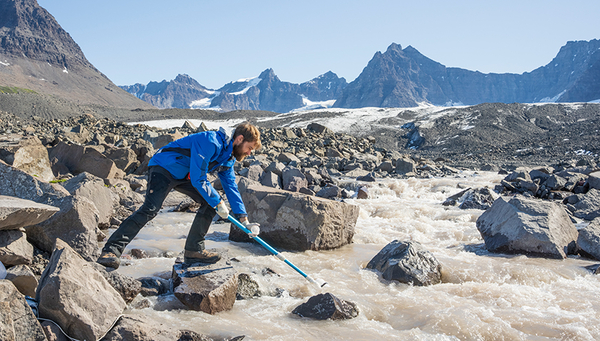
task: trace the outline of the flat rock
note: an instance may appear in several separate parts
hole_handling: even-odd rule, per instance
[[[39,203],[33,201],[5,195],[0,195],[0,230],[6,230],[17,229],[21,227],[34,225],[42,222],[48,219],[61,209],[57,207]]]

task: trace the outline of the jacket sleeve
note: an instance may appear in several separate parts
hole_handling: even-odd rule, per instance
[[[208,168],[211,160],[217,151],[216,145],[210,141],[204,141],[204,139],[192,143],[190,159],[190,179],[193,185],[207,202],[214,209],[221,200],[221,198],[217,191],[211,185],[207,178]]]
[[[231,167],[224,171],[218,173],[223,189],[225,192],[232,211],[238,219],[247,216],[247,213],[236,183],[236,179],[234,169],[235,168]]]

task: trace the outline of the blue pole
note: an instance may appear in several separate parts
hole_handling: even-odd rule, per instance
[[[278,258],[283,261],[299,273],[310,282],[318,286],[320,285],[313,279],[309,276],[288,260],[280,253],[259,237],[257,236],[252,238],[252,239],[256,241],[264,247]],[[245,227],[245,226],[232,216],[228,214],[228,219],[235,225],[248,235],[252,232]],[[327,283],[323,283],[320,287],[322,287]]]

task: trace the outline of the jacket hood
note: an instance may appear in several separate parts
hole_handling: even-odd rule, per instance
[[[236,129],[229,129],[229,130],[223,127],[219,127],[219,132],[223,134],[225,137],[226,144],[228,145],[231,141],[233,137],[235,130]]]

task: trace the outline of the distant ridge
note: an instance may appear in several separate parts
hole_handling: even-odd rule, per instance
[[[177,103],[177,108],[211,108],[225,111],[238,110],[266,110],[278,112],[286,112],[301,108],[313,109],[330,107],[347,108],[378,107],[414,107],[424,103],[441,106],[472,105],[497,102],[504,103],[586,102],[600,100],[600,40],[585,41],[571,41],[561,48],[556,57],[546,65],[522,74],[510,74],[484,73],[458,68],[451,68],[430,59],[411,46],[403,48],[398,44],[392,43],[385,52],[377,52],[356,79],[349,84],[331,71],[312,80],[301,84],[281,82],[272,69],[268,69],[255,78],[228,83],[218,90],[199,94],[195,101],[191,92],[195,89],[177,86],[185,95],[167,91],[157,96],[171,96],[173,100],[161,99],[161,103]],[[155,98],[148,99],[152,84],[160,84],[167,90],[167,84],[177,83],[178,76],[174,81],[152,82],[147,85],[146,96],[137,96],[157,106]],[[138,88],[144,86],[139,84],[137,88],[124,86],[126,90],[137,95]],[[174,101],[179,97],[185,97],[186,101]],[[201,86],[194,79],[195,86]]]
[[[67,32],[58,24],[54,17],[43,8],[34,0],[0,0],[0,86],[16,87],[30,89],[42,94],[53,95],[81,104],[96,104],[127,108],[151,108],[151,105],[132,96],[115,85],[88,61],[80,48]]]

